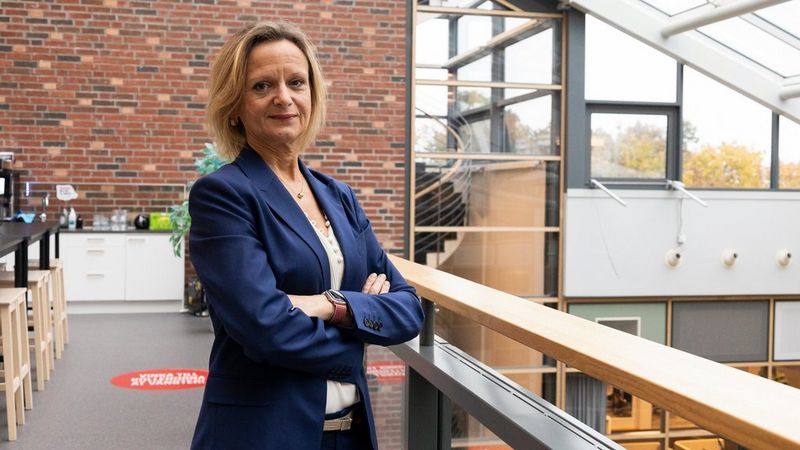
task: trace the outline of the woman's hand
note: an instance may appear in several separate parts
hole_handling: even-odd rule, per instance
[[[334,307],[323,294],[318,295],[288,295],[292,305],[310,317],[318,317],[325,321],[330,320],[334,313]],[[388,293],[391,285],[386,279],[386,275],[373,273],[368,276],[362,289],[362,293],[375,295]],[[353,317],[350,313],[342,324],[346,326]]]
[[[390,288],[390,284],[387,280],[385,274],[377,274],[373,273],[368,276],[363,287],[361,292],[365,294],[381,294],[388,293]]]
[[[299,309],[309,317],[318,317],[324,320],[328,320],[333,316],[334,308],[324,295],[320,294],[321,295],[312,295],[308,296],[304,295],[288,295],[289,298],[292,304],[295,308]]]

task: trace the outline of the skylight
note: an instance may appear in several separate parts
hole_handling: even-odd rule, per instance
[[[800,124],[800,16],[800,0],[629,0],[567,0],[570,5],[602,20],[687,65]]]

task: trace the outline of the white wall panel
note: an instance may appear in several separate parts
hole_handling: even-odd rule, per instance
[[[775,303],[775,323],[774,360],[800,360],[800,326],[800,301],[779,301]]]
[[[567,191],[564,231],[565,245],[564,295],[569,297],[800,294],[800,192],[691,191],[710,204],[707,209],[687,198],[683,200],[682,227],[685,242],[680,248],[681,264],[674,268],[667,266],[665,256],[668,250],[678,247],[677,240],[680,223],[680,193],[672,191],[615,190],[629,205],[624,207],[599,190],[573,189]],[[737,262],[731,269],[722,265],[721,256],[725,249],[733,249],[740,255]],[[787,267],[780,267],[776,262],[776,254],[781,249],[787,249],[793,253],[793,262]]]

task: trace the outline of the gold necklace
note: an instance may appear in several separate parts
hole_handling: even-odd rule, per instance
[[[324,221],[324,224],[325,228],[330,228],[330,222],[327,217],[327,216],[323,211],[322,213],[322,217]],[[311,218],[305,210],[304,209],[304,213],[314,228],[317,228],[317,221]]]
[[[288,190],[295,195],[298,199],[302,199],[304,196],[304,188],[305,184],[303,180],[301,176],[300,184],[300,188],[299,192],[295,192],[291,187],[288,182],[287,182],[279,175],[278,175],[276,171],[276,174],[281,181]]]

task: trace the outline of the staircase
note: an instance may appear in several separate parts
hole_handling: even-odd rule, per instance
[[[416,162],[416,184],[419,195],[416,199],[415,212],[417,226],[465,226],[467,222],[469,183],[469,161],[459,161],[446,166],[434,166],[421,162]],[[421,232],[416,234],[414,258],[415,262],[438,268],[457,248],[462,233],[452,232]]]
[[[471,160],[462,160],[426,159],[427,162],[419,161],[415,163],[415,226],[427,226],[450,227],[467,225],[470,186]],[[418,232],[415,237],[414,262],[434,267],[438,267],[455,252],[463,236],[463,232]],[[441,125],[447,134],[448,139],[459,153],[468,152],[472,144],[472,133],[468,127],[463,131],[464,135],[440,118],[434,116],[417,107],[417,111],[426,117],[434,119]],[[460,114],[456,113],[456,120],[466,122]]]

